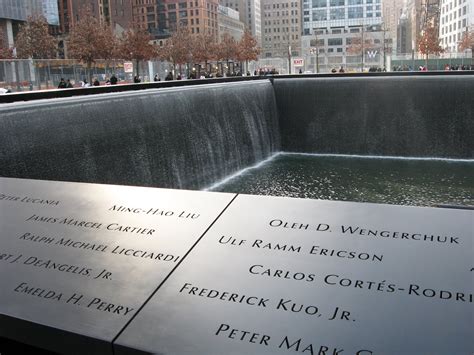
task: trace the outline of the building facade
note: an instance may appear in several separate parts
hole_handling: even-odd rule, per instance
[[[61,33],[67,35],[71,29],[71,28],[80,18],[81,12],[86,6],[90,8],[94,17],[98,18],[101,22],[109,24],[116,33],[119,34],[129,27],[133,21],[132,12],[132,0],[57,0],[57,4],[59,15],[59,27]]]
[[[439,26],[439,33],[441,46],[448,52],[457,52],[459,43],[461,40],[464,33],[469,30],[470,26],[474,26],[474,9],[473,11],[474,4],[472,0],[441,0]]]
[[[263,31],[262,36],[262,58],[286,58],[289,56],[301,56],[301,14],[300,1],[264,0],[262,0],[262,27]]]
[[[102,22],[110,25],[115,32],[119,34],[125,29],[129,27],[133,21],[132,10],[132,0],[58,0],[63,3],[59,5],[61,20],[64,20],[67,26],[65,24],[65,33],[69,32],[70,25],[74,25],[74,22],[79,20],[82,9],[87,6],[92,10],[92,14]]]
[[[304,35],[310,35],[315,29],[346,28],[354,26],[369,25],[376,25],[382,23],[382,9],[381,0],[303,0],[303,29]]]
[[[46,19],[49,24],[53,26],[59,26],[59,21],[58,4],[58,0],[42,0],[42,12]]]
[[[0,0],[0,32],[3,33],[3,43],[9,47],[14,47],[14,39],[19,29],[19,25],[27,20],[29,16],[38,15],[44,15],[51,26],[57,26],[59,23],[59,17],[57,5],[57,0]]]
[[[383,0],[383,17],[384,25],[387,31],[388,37],[393,44],[392,47],[392,54],[397,55],[413,55],[417,50],[417,45],[422,29],[422,24],[423,4],[422,0]]]
[[[223,33],[227,33],[231,35],[236,41],[240,41],[244,33],[245,27],[244,23],[240,19],[239,14],[237,11],[230,8],[219,5],[218,8],[218,36],[220,39]]]
[[[133,22],[132,1],[130,0],[108,0],[110,19],[109,23],[112,26],[116,33],[119,33],[130,27]],[[106,8],[104,3],[104,13]]]
[[[132,23],[132,0],[46,0],[49,1],[57,1],[57,6],[59,22],[58,33],[58,54],[60,58],[67,57],[67,39],[72,28],[76,22],[80,20],[82,11],[88,6],[92,12],[92,15],[103,23],[107,23],[118,36]]]
[[[384,67],[385,51],[385,40],[386,36],[383,25],[381,0],[303,0],[303,28],[302,49],[303,55],[306,59],[304,69],[316,72],[325,72],[341,67],[345,70],[354,71],[368,70],[372,67]]]
[[[382,14],[384,26],[387,32],[387,37],[391,39],[393,43],[397,43],[397,37],[399,20],[403,9],[406,8],[407,2],[398,0],[382,0]],[[396,50],[395,45],[392,49]]]
[[[218,29],[218,21],[217,17],[218,9],[218,4],[217,0],[194,0],[190,1],[182,0],[133,0],[133,19],[143,27],[148,29],[155,39],[162,39],[167,37],[179,27],[188,29],[189,33],[193,34],[208,33],[214,35],[217,41]]]
[[[72,6],[72,0],[58,0],[59,23],[59,31],[64,34],[69,32],[70,31],[73,19]]]
[[[423,9],[422,11],[423,5],[423,0],[408,0],[407,11],[407,17],[410,24],[411,36],[411,42],[412,52],[418,52],[418,41],[422,33],[423,26],[422,19]]]
[[[399,18],[398,21],[396,35],[396,44],[397,42],[396,51],[397,54],[403,54],[412,53],[413,47],[413,43],[411,26],[411,22],[405,11]]]
[[[235,10],[239,12],[240,19],[251,32],[252,35],[257,41],[258,46],[262,47],[262,18],[261,20],[262,13],[261,4],[261,0],[220,0],[220,4],[224,6]]]
[[[152,34],[155,39],[163,39],[170,36],[167,19],[167,11],[166,0],[132,0],[132,13],[133,21],[141,27],[147,29]]]

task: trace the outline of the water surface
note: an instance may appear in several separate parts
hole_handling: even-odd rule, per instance
[[[474,205],[474,161],[416,159],[313,155],[281,153],[257,167],[245,170],[233,178],[209,188],[214,191],[320,199],[424,206],[447,205]]]

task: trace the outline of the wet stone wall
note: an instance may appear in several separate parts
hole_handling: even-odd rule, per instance
[[[284,79],[274,80],[274,87],[279,114],[282,145],[282,150],[291,152],[348,154],[419,157],[474,158],[474,95],[474,76],[411,76],[409,77],[343,77]]]

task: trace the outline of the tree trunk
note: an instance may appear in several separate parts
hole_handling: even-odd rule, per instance
[[[21,86],[19,73],[19,69],[18,67],[20,62],[18,61],[12,61],[12,63],[14,66],[17,87],[17,91],[21,91]]]
[[[425,59],[425,67],[427,70],[428,66],[428,58],[429,54],[427,52]]]
[[[92,73],[91,71],[92,61],[88,60],[90,61],[87,61],[87,76],[89,81],[89,85],[92,85]]]
[[[36,78],[38,85],[38,90],[41,90],[41,76],[40,71],[37,65],[36,61],[34,61],[34,69],[37,73]]]
[[[50,64],[48,60],[47,65],[47,73],[46,88],[49,89],[49,82],[51,78],[50,71]]]

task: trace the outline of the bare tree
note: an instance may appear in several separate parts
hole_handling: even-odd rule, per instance
[[[46,18],[43,16],[36,15],[28,17],[27,22],[21,26],[16,39],[17,56],[21,58],[46,59],[51,58],[55,55],[57,46],[55,38],[49,34],[48,24]]]
[[[368,50],[372,50],[379,49],[372,37],[370,33],[366,29],[364,25],[361,26],[360,36],[349,38],[347,50],[347,54],[360,55],[361,59],[361,72],[363,72],[365,64],[365,52]]]
[[[79,13],[79,19],[72,27],[69,38],[68,47],[69,57],[80,60],[81,62],[86,63],[89,82],[93,81],[91,69],[93,63],[98,59],[110,59],[116,56],[116,38],[111,29],[107,24],[101,23],[98,19],[94,17],[90,7],[86,6],[81,9]]]
[[[458,47],[460,51],[465,51],[470,49],[474,54],[474,26],[472,26],[468,29],[467,27],[465,32],[464,32],[460,42],[459,41]]]
[[[44,16],[35,15],[28,17],[27,22],[21,26],[16,39],[17,58],[46,59],[54,57],[56,52],[56,40],[49,33],[49,29],[47,21]],[[39,88],[41,88],[41,79],[40,72],[38,69],[38,62],[34,60],[33,62],[36,73],[37,71]]]
[[[181,66],[187,62],[191,55],[191,37],[188,30],[182,27],[178,27],[177,31],[174,32],[171,37],[169,37],[163,47],[160,48],[159,53],[160,58],[174,64],[173,65],[173,70],[179,64],[179,71],[180,75],[182,74],[181,70]]]
[[[437,28],[433,26],[428,26],[424,31],[420,37],[417,44],[418,46],[419,52],[425,56],[425,66],[428,67],[428,56],[431,54],[435,54],[437,55],[445,51],[440,45],[440,42]]]
[[[120,42],[120,52],[123,59],[134,61],[136,65],[134,65],[136,75],[140,75],[139,68],[140,70],[140,62],[143,61],[149,60],[155,56],[155,48],[151,42],[152,39],[148,31],[136,25],[132,25],[128,30],[124,32]]]
[[[217,56],[218,60],[225,61],[227,62],[228,74],[230,70],[230,61],[236,59],[238,56],[238,44],[236,41],[229,33],[225,32],[221,37],[221,40],[217,48]]]
[[[257,40],[252,36],[250,30],[246,29],[241,39],[238,43],[238,48],[237,52],[239,61],[244,61],[246,64],[246,71],[248,71],[248,62],[251,61],[257,60],[260,53],[260,48],[258,48]]]
[[[13,57],[13,48],[9,47],[6,42],[5,39],[5,34],[3,28],[0,27],[0,59],[12,59]]]
[[[321,48],[324,48],[324,39],[319,38],[318,36],[318,32],[315,30],[313,34],[314,34],[314,39],[310,39],[310,53],[315,55],[316,63],[316,68],[315,72],[319,74],[319,54],[321,50]]]
[[[193,61],[197,64],[199,64],[198,69],[198,78],[200,75],[200,65],[203,61],[205,64],[205,69],[207,72],[208,62],[215,59],[217,50],[215,40],[213,35],[209,33],[202,33],[204,34],[199,34],[193,37],[192,42],[192,53]]]
[[[115,34],[112,28],[109,26],[104,25],[103,27],[104,29],[102,41],[104,43],[104,47],[102,53],[100,53],[100,57],[106,61],[106,66],[107,68],[112,60],[121,59],[120,44],[119,40]]]

